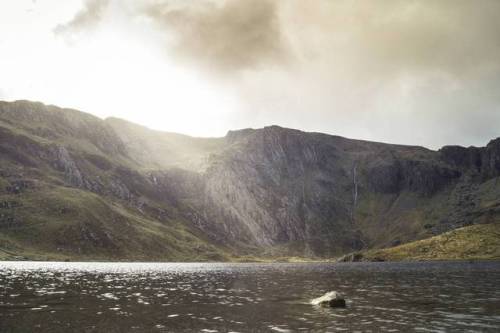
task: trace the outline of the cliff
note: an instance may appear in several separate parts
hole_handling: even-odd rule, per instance
[[[274,126],[228,132],[227,137],[208,139],[155,131],[115,118],[103,120],[81,112],[26,101],[0,102],[0,248],[11,253],[63,258],[109,258],[165,260],[225,260],[244,255],[267,256],[330,257],[353,251],[391,246],[433,236],[468,225],[500,222],[500,139],[493,140],[485,147],[446,146],[436,152],[422,147],[396,145],[356,140],[318,133],[310,133]]]

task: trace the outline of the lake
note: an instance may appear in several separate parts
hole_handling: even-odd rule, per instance
[[[340,331],[355,332],[406,332],[410,331],[433,332],[463,331],[472,332],[500,332],[500,262],[361,263],[285,263],[261,264],[211,263],[116,263],[0,262],[0,332],[68,332],[72,331],[139,332],[297,332],[305,331],[334,332]],[[340,291],[347,299],[347,309],[335,309],[314,307],[307,302],[331,290]]]

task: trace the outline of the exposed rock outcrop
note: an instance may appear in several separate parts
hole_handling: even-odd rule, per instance
[[[65,147],[59,146],[54,149],[55,161],[55,168],[61,171],[63,171],[68,182],[77,187],[81,187],[83,184],[83,178],[80,171],[77,166],[75,162],[71,157],[68,151]]]
[[[342,295],[336,291],[326,292],[323,296],[311,300],[311,304],[317,306],[325,307],[342,308],[346,307],[346,302]]]

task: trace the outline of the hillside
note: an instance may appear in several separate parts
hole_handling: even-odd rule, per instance
[[[460,228],[428,239],[417,241],[387,249],[375,250],[371,250],[358,256],[358,260],[376,261],[381,260],[385,261],[418,260],[456,260],[479,259],[500,259],[500,223],[491,224],[477,225]]]
[[[0,103],[0,250],[0,255],[5,257],[22,256],[41,259],[50,258],[157,260],[224,260],[227,254],[212,244],[210,240],[184,216],[190,212],[189,207],[184,207],[173,198],[165,196],[157,190],[148,175],[137,172],[140,164],[129,156],[124,144],[109,125],[98,118],[73,110],[61,109],[40,104],[23,101],[14,103]]]
[[[500,223],[500,139],[492,140],[485,148],[448,146],[436,151],[421,147],[396,145],[356,140],[318,133],[309,133],[275,126],[231,131],[223,138],[206,139],[156,131],[115,118],[103,120],[82,112],[26,101],[0,102],[0,250],[0,258],[21,255],[38,258],[120,259],[135,260],[228,260],[242,256],[327,258],[358,250],[387,247],[433,236],[465,226]]]

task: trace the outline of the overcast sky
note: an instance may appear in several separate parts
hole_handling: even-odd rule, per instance
[[[444,144],[485,145],[490,139],[500,136],[500,0],[382,0],[378,1],[326,0],[192,0],[0,0],[0,100],[28,99],[78,109],[102,117],[117,116],[157,129],[199,136],[223,136],[230,129],[276,125],[376,141],[421,145],[436,149]]]

